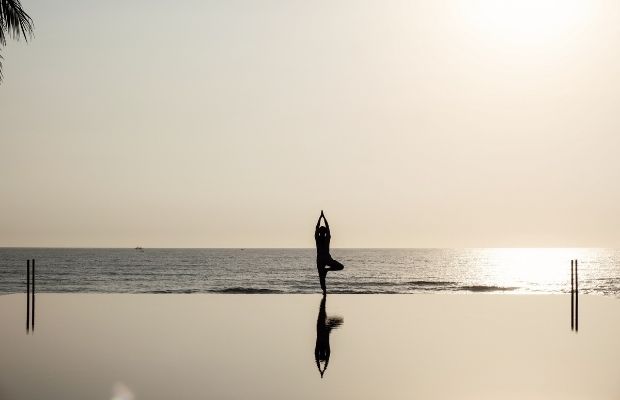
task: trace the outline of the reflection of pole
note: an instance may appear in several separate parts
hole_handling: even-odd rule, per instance
[[[574,271],[574,260],[571,260],[571,330],[574,330]]]
[[[27,322],[26,326],[28,332],[29,331],[30,325],[30,260],[27,260]]]
[[[578,331],[578,315],[579,311],[578,294],[579,293],[578,288],[578,260],[575,260],[575,330]]]

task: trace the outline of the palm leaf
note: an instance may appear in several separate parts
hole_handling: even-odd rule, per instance
[[[5,47],[7,37],[10,37],[18,41],[22,36],[26,41],[33,36],[33,22],[31,18],[23,9],[19,0],[0,0],[0,45]],[[2,79],[2,56],[0,56],[0,82]]]
[[[33,22],[31,18],[23,9],[19,0],[0,0],[0,43],[5,46],[6,42],[6,35],[17,40],[22,36],[27,41],[33,34]]]

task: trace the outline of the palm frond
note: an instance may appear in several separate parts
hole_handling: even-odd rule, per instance
[[[19,40],[22,36],[27,41],[33,34],[33,22],[31,18],[23,9],[19,0],[0,0],[0,44],[5,45],[7,36]]]
[[[23,9],[19,0],[0,0],[0,46],[5,46],[6,42],[7,36],[19,41],[22,36],[26,42],[31,36],[32,38],[34,28],[32,19]],[[0,83],[3,77],[2,70],[2,57],[0,54]]]

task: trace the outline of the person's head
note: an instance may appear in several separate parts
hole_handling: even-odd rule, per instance
[[[327,237],[328,231],[326,227],[324,226],[320,226],[318,231],[319,237]]]

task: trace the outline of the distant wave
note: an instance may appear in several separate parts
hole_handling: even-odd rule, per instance
[[[232,287],[234,288],[226,288],[218,290],[213,290],[209,292],[216,293],[239,294],[266,294],[279,293],[283,293],[283,291],[274,289],[256,288]]]
[[[406,283],[407,285],[420,286],[449,286],[456,285],[456,282],[444,281],[433,281],[421,280],[417,280],[415,281],[411,281]]]
[[[517,287],[505,287],[489,285],[490,286],[482,285],[475,285],[471,286],[461,286],[456,289],[458,290],[476,292],[485,292],[506,291],[512,291],[518,289]]]
[[[158,290],[146,291],[142,293],[157,294],[186,294],[199,293],[202,291],[195,289],[170,289],[166,290]]]
[[[469,292],[484,293],[514,291],[520,287],[515,287],[488,285],[463,285],[456,282],[442,281],[411,281],[386,285],[365,284],[357,287],[344,287],[340,285],[330,289],[330,293],[351,294],[401,294],[415,292]]]
[[[368,287],[381,287],[385,286],[392,287],[423,286],[442,286],[446,287],[459,285],[457,282],[445,281],[416,280],[415,280],[413,281],[394,282],[386,281],[365,281],[361,282],[362,285]]]

